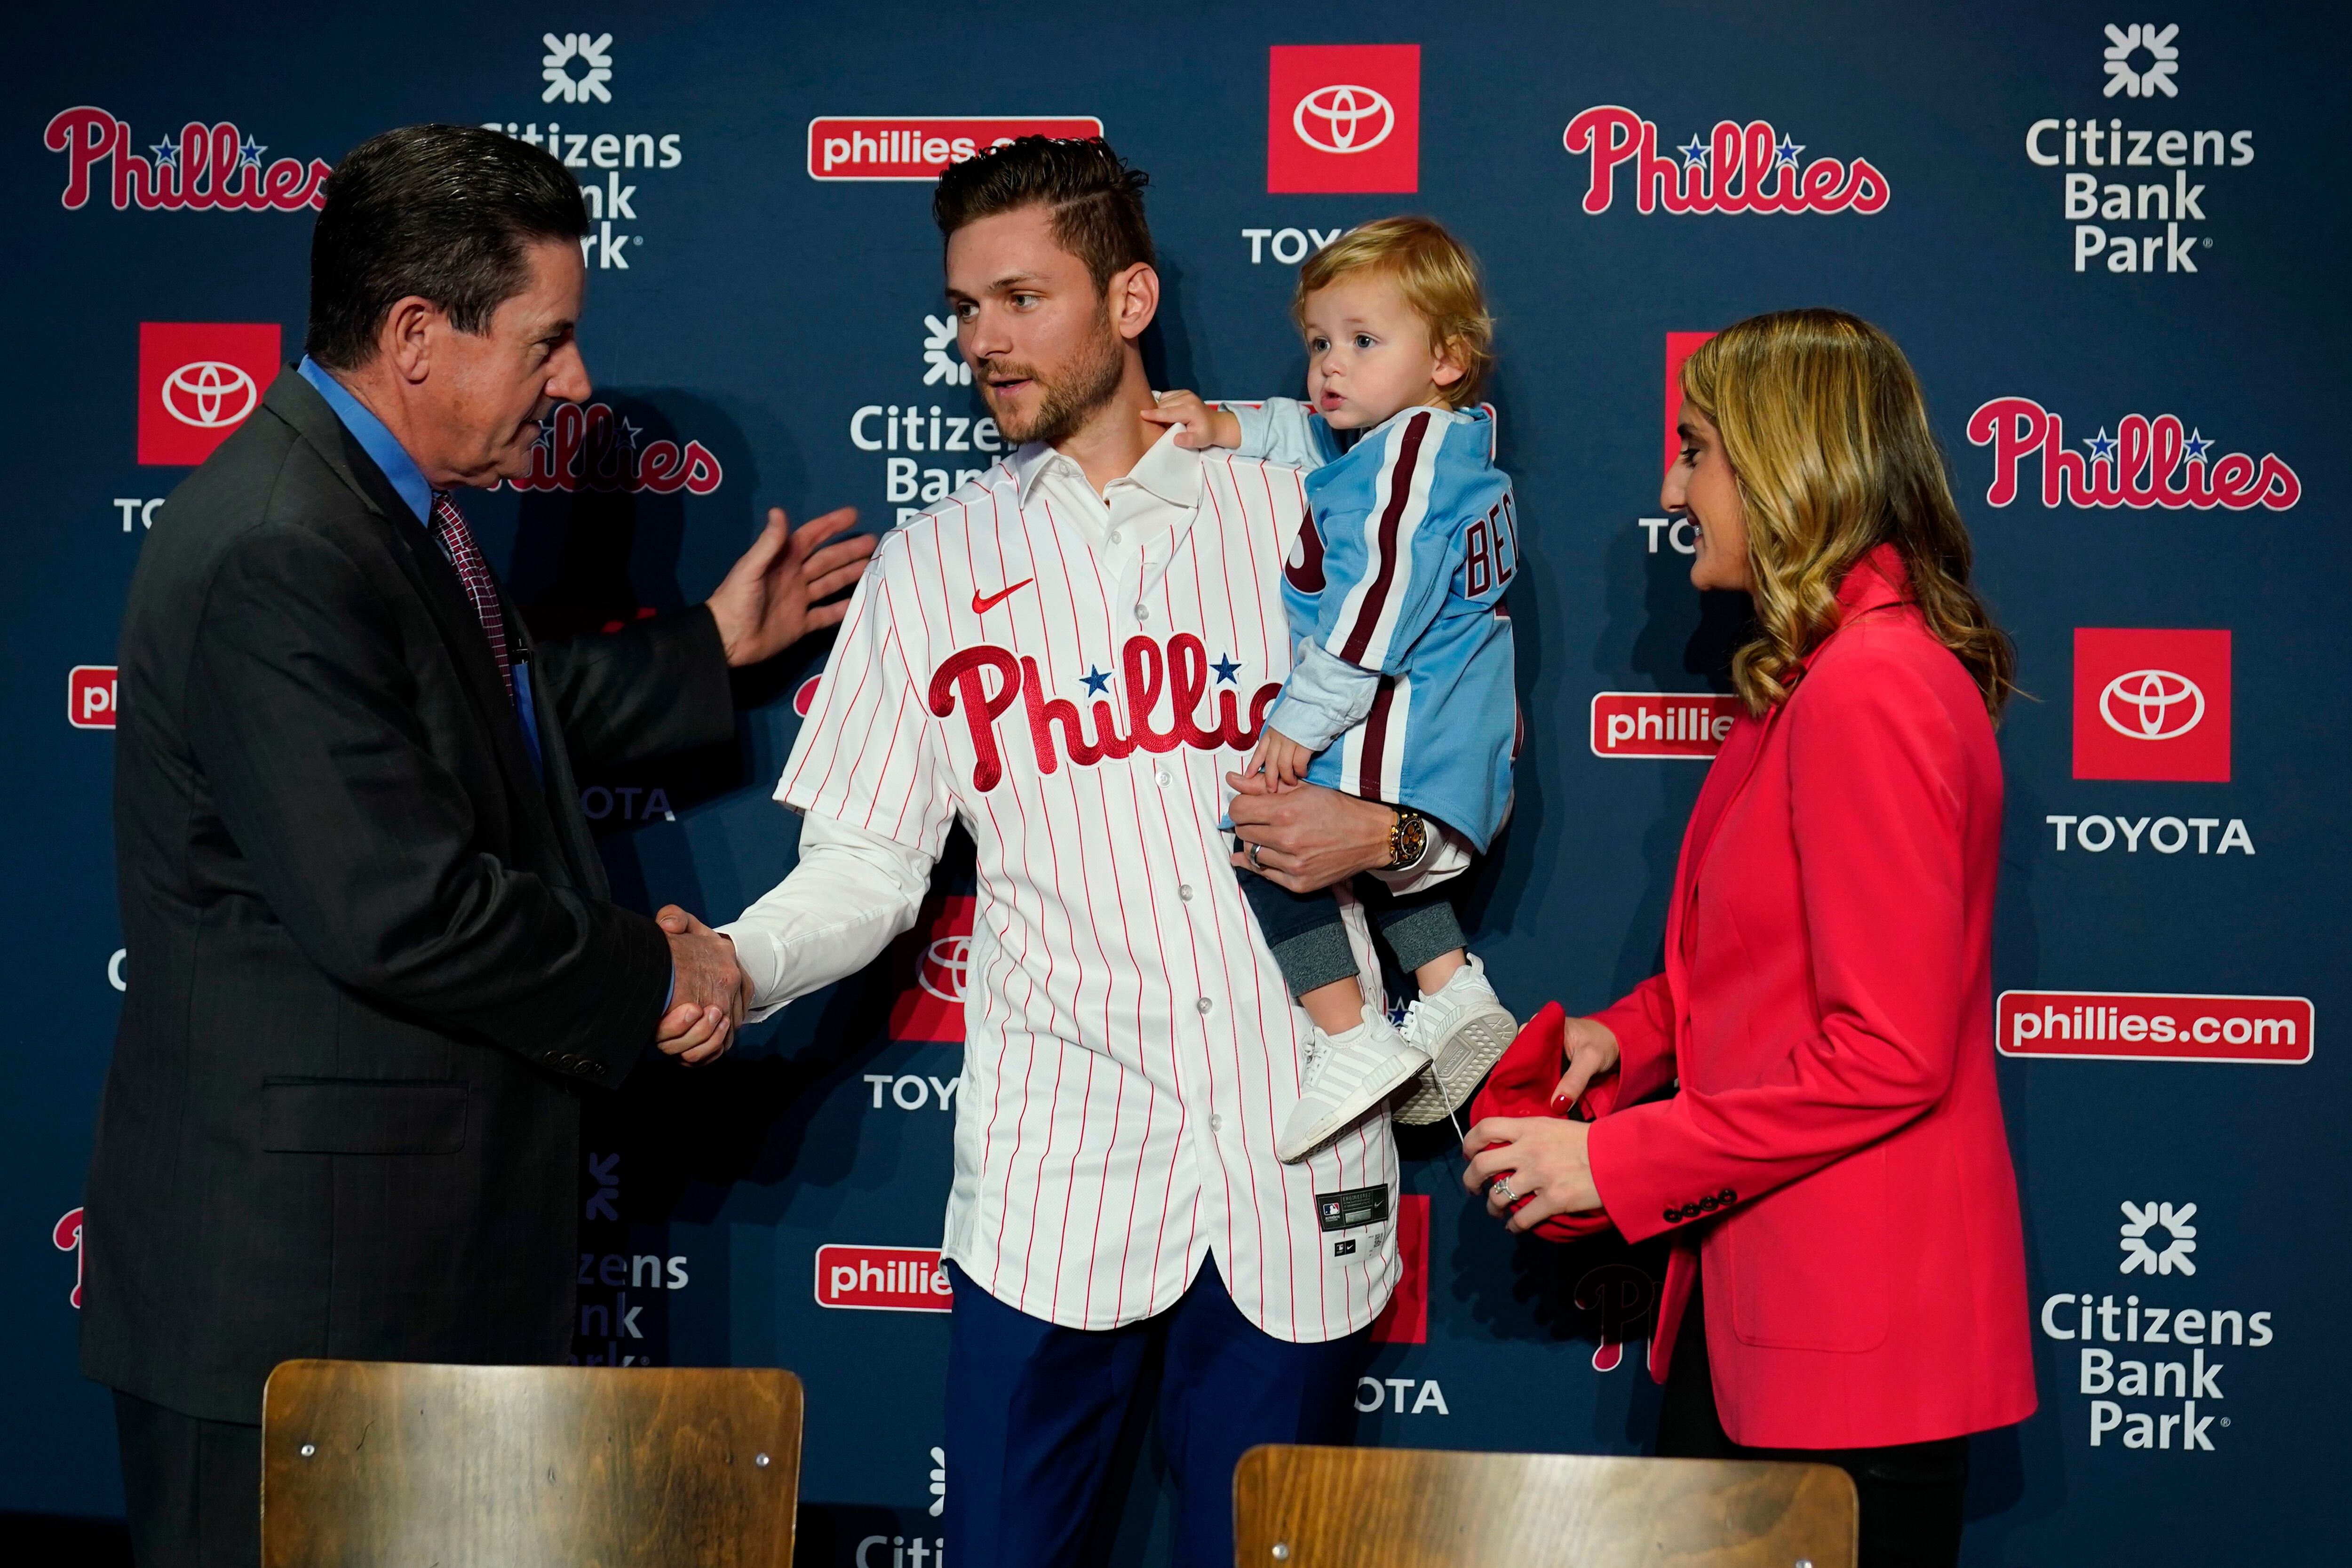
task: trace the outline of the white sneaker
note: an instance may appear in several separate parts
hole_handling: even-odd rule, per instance
[[[1361,1025],[1333,1037],[1315,1028],[1306,1047],[1300,1098],[1283,1128],[1276,1147],[1280,1161],[1297,1162],[1348,1127],[1427,1067],[1431,1060],[1424,1052],[1409,1044],[1380,1013],[1367,1005]]]
[[[1499,1000],[1485,974],[1482,962],[1474,953],[1436,994],[1422,997],[1408,1007],[1402,1037],[1431,1058],[1432,1068],[1415,1086],[1415,1091],[1394,1113],[1399,1123],[1427,1125],[1445,1119],[1470,1099],[1478,1085],[1515,1038],[1519,1024]]]

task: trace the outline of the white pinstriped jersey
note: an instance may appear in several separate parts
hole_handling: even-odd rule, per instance
[[[1166,437],[1111,490],[1109,509],[1040,475],[1067,458],[1029,447],[882,541],[856,595],[776,795],[789,806],[859,826],[935,858],[959,818],[977,843],[978,904],[967,969],[965,1052],[944,1252],[991,1294],[1031,1316],[1097,1331],[1140,1320],[1171,1307],[1213,1253],[1241,1311],[1275,1338],[1318,1342],[1367,1326],[1394,1289],[1396,1158],[1386,1116],[1376,1115],[1296,1166],[1276,1159],[1276,1132],[1297,1100],[1300,1051],[1308,1028],[1244,904],[1219,829],[1227,773],[1239,768],[1289,666],[1280,571],[1306,510],[1297,471],[1223,452],[1186,452]],[[1377,1222],[1324,1231],[1316,1199],[1384,1188]],[[1359,911],[1349,919],[1369,995],[1380,995]]]

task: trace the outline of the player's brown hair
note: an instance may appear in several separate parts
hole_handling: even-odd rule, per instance
[[[1084,262],[1099,293],[1115,273],[1138,263],[1155,264],[1155,253],[1141,199],[1149,176],[1128,163],[1101,138],[1076,140],[1030,134],[950,165],[940,178],[933,198],[933,214],[943,237],[978,219],[1034,205],[1049,207],[1055,241]]]
[[[1441,353],[1451,351],[1465,367],[1461,379],[1439,390],[1449,408],[1474,405],[1494,364],[1494,321],[1486,308],[1477,263],[1468,249],[1435,221],[1425,216],[1405,216],[1381,219],[1350,230],[1307,259],[1300,269],[1292,308],[1293,320],[1304,331],[1304,309],[1307,296],[1354,272],[1376,269],[1394,278],[1408,303],[1425,321],[1433,348]]]

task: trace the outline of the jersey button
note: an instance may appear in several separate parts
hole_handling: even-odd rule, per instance
[[[1213,1005],[1212,1000],[1204,996],[1197,999],[1196,1004],[1196,1011],[1200,1014],[1205,1016],[1212,1012]]]
[[[1223,1126],[1222,1113],[1213,1113],[1209,1120],[1210,1127],[1213,1132],[1221,1132]]]
[[[1163,770],[1155,770],[1153,776],[1157,785],[1162,788],[1168,787],[1172,782],[1171,775]]]
[[[1121,542],[1122,535],[1119,531],[1114,529],[1107,534],[1107,542],[1112,546],[1118,546]]]
[[[1193,896],[1193,889],[1190,884],[1181,884],[1178,889],[1178,895],[1181,900],[1190,902]]]
[[[1147,622],[1149,618],[1149,611],[1146,605],[1139,604],[1135,606],[1134,612],[1136,620],[1139,623]]]

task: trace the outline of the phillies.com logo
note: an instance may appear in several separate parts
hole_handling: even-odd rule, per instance
[[[1060,767],[1055,729],[1073,765],[1092,766],[1106,758],[1122,760],[1139,749],[1157,754],[1188,744],[1201,750],[1251,749],[1281,685],[1265,683],[1252,698],[1246,726],[1238,712],[1239,687],[1219,692],[1209,727],[1194,718],[1213,682],[1234,682],[1236,667],[1229,657],[1212,663],[1199,637],[1180,632],[1164,645],[1140,635],[1129,638],[1122,651],[1122,674],[1132,731],[1121,732],[1117,713],[1102,695],[1112,677],[1098,670],[1083,679],[1093,695],[1094,735],[1089,739],[1081,709],[1068,699],[1046,697],[1045,678],[1035,659],[991,644],[958,650],[940,662],[929,685],[928,704],[932,714],[944,720],[962,708],[975,752],[972,784],[981,793],[993,791],[1004,771],[993,725],[1018,697],[1024,700],[1039,773],[1051,775]],[[1171,717],[1167,729],[1154,729],[1152,718],[1164,692],[1171,698]]]
[[[696,496],[710,494],[722,483],[723,470],[718,457],[698,441],[644,440],[645,431],[604,403],[586,405],[561,404],[542,425],[539,440],[530,450],[529,473],[509,483],[518,490],[593,491],[668,494],[682,489]]]
[[[1853,212],[1870,216],[1885,209],[1891,194],[1887,178],[1866,159],[1818,158],[1800,166],[1802,145],[1761,119],[1744,125],[1721,120],[1706,140],[1696,133],[1670,157],[1658,155],[1656,125],[1628,109],[1608,104],[1587,109],[1568,123],[1562,144],[1572,156],[1590,156],[1590,178],[1582,206],[1589,215],[1606,212],[1613,202],[1615,170],[1631,162],[1636,209],[1646,216],[1662,205],[1668,214],[1720,213],[1782,214]]]
[[[177,142],[168,137],[133,153],[131,126],[103,109],[81,105],[58,113],[45,127],[44,145],[68,157],[68,179],[59,201],[68,210],[82,208],[91,196],[94,170],[110,163],[112,205],[117,209],[208,210],[292,211],[324,206],[324,186],[332,171],[328,162],[282,157],[265,164],[261,156],[268,149],[228,121],[209,126],[192,120],[182,130]]]
[[[2209,509],[2286,510],[2296,504],[2302,493],[2298,475],[2273,453],[2256,458],[2242,452],[2214,454],[2215,442],[2173,416],[2125,415],[2112,438],[2102,425],[2096,436],[2081,439],[2082,452],[2069,448],[2062,416],[2022,396],[2003,396],[1986,402],[1970,416],[1967,428],[1971,444],[1994,447],[1994,473],[1985,499],[1991,507],[2008,507],[2020,494],[2020,469],[2028,458],[2039,457],[2042,466],[2041,499],[2044,507]]]

